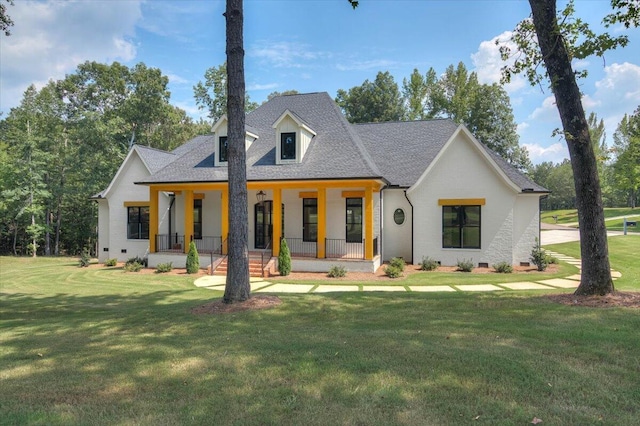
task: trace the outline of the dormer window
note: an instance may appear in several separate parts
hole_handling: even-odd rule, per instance
[[[218,146],[219,162],[227,162],[228,160],[228,147],[227,136],[220,136]]]
[[[290,132],[288,133],[282,133],[281,136],[280,156],[281,160],[296,160],[296,132]]]
[[[285,110],[281,116],[274,122],[273,127],[276,133],[275,143],[276,149],[276,164],[282,164],[301,163],[312,140],[316,133],[306,122],[292,111]]]

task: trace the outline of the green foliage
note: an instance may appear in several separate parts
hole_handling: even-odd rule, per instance
[[[510,263],[503,261],[504,262],[499,262],[493,265],[494,270],[499,273],[512,273],[513,271],[513,267]]]
[[[127,259],[125,266],[137,263],[145,267],[149,266],[148,265],[148,259],[146,258],[142,258],[138,256]]]
[[[88,252],[89,251],[83,251],[79,260],[79,266],[82,267],[88,267],[90,264],[91,257],[90,256]]]
[[[457,265],[458,271],[465,272],[470,272],[474,269],[474,264],[471,259],[462,259],[464,260],[459,260],[457,261]]]
[[[437,269],[439,265],[439,264],[436,260],[432,258],[427,256],[428,257],[423,257],[421,262],[420,263],[420,269],[424,271],[433,271]]]
[[[400,272],[404,272],[406,264],[406,263],[403,258],[395,257],[389,261],[389,265],[400,270]]]
[[[193,87],[194,91],[194,97],[200,110],[208,110],[208,117],[215,122],[227,113],[227,65],[225,61],[224,63],[217,67],[210,67],[205,72],[205,82],[200,81]],[[245,94],[245,111],[249,112],[257,108],[258,104],[249,100],[249,94]]]
[[[397,278],[401,276],[403,271],[400,267],[389,264],[389,265],[384,268],[384,271],[386,275],[390,278]]]
[[[289,248],[285,238],[282,238],[280,247],[280,251],[278,257],[278,270],[281,276],[286,276],[290,274],[292,266],[291,263],[291,257]]]
[[[538,271],[545,271],[550,263],[550,257],[541,246],[538,238],[536,238],[535,243],[530,255],[530,259],[533,264],[536,265]]]
[[[186,272],[189,274],[193,274],[198,272],[200,268],[199,257],[197,249],[195,242],[191,241],[190,243],[186,261]]]
[[[159,263],[156,268],[156,273],[166,273],[172,271],[173,268],[172,263],[173,262],[169,262],[167,263]]]
[[[107,267],[112,267],[117,265],[117,258],[111,258],[106,260],[105,259],[104,266]]]
[[[348,121],[352,123],[365,123],[374,122],[397,121],[402,119],[404,115],[404,109],[399,89],[392,75],[388,71],[378,73],[374,82],[367,80],[360,86],[353,87],[347,91],[341,89],[337,91],[336,103],[340,106]]]
[[[331,278],[336,278],[345,277],[347,272],[345,266],[335,265],[329,269],[327,276]]]
[[[129,272],[139,272],[144,266],[143,264],[138,262],[139,261],[135,261],[131,262],[127,262],[124,267],[124,271]]]

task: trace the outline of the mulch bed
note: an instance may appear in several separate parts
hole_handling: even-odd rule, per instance
[[[278,296],[262,295],[252,295],[248,300],[230,304],[223,303],[222,299],[214,301],[198,307],[192,308],[191,313],[198,315],[223,314],[253,310],[259,310],[272,308],[281,305],[282,301]]]
[[[559,294],[542,296],[556,303],[560,303],[565,305],[572,306],[592,307],[601,308],[617,307],[640,308],[640,292],[613,292],[615,293],[603,296],[579,296],[572,294]]]

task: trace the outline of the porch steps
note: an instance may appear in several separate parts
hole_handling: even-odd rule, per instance
[[[249,257],[249,272],[251,277],[263,277],[261,258],[253,258]],[[215,268],[215,264],[214,269],[213,275],[226,275],[228,267],[228,259],[226,256]],[[268,270],[269,262],[265,266],[265,276],[268,276],[269,274]]]

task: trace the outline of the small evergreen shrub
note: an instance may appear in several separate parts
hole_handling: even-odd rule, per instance
[[[420,263],[420,269],[423,271],[432,271],[437,269],[439,265],[437,261],[434,259],[430,257],[423,257],[421,262]]]
[[[497,273],[512,273],[513,271],[513,266],[509,263],[504,261],[494,264],[493,267]]]
[[[538,238],[536,238],[534,247],[531,252],[530,259],[533,264],[537,266],[537,271],[545,271],[550,263],[551,258],[541,247],[540,242]]]
[[[328,272],[327,276],[331,278],[336,278],[345,277],[347,272],[345,266],[333,265]]]
[[[558,264],[559,262],[558,258],[554,257],[556,256],[546,255],[548,256],[548,260],[549,264]]]
[[[401,276],[402,274],[402,270],[397,266],[395,266],[390,263],[389,265],[385,267],[384,271],[386,275],[390,278],[397,278]]]
[[[459,260],[457,261],[457,265],[458,271],[465,272],[470,272],[474,269],[474,265],[471,259],[462,259],[464,260]]]
[[[396,268],[400,270],[400,272],[404,272],[406,264],[403,258],[401,258],[395,257],[390,260],[389,265]]]
[[[90,265],[90,261],[91,259],[89,254],[88,251],[84,250],[81,255],[80,259],[79,260],[79,266],[82,267],[87,267]]]
[[[172,262],[167,262],[169,263],[159,263],[156,268],[156,273],[166,273],[172,271],[173,267],[172,266]]]
[[[189,274],[194,274],[198,272],[200,267],[198,251],[194,241],[192,241],[189,246],[189,250],[187,255],[186,266],[186,272]]]
[[[104,265],[106,267],[112,267],[117,265],[117,258],[113,258],[105,260]]]
[[[145,266],[137,261],[129,262],[129,261],[124,265],[124,270],[127,272],[138,272]]]
[[[281,242],[280,251],[278,257],[278,270],[281,276],[286,276],[290,274],[292,266],[291,263],[291,257],[289,248],[285,238],[282,238]]]

